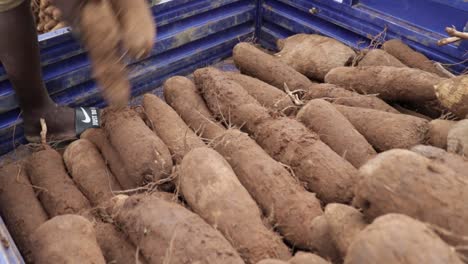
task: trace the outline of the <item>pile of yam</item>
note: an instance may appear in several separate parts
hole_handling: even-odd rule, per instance
[[[107,107],[101,113],[102,127],[86,131],[62,152],[45,145],[35,146],[31,155],[0,167],[0,213],[26,263],[113,263],[288,264],[467,263],[468,229],[468,126],[462,98],[468,91],[463,75],[452,79],[429,59],[398,40],[390,40],[380,49],[358,51],[326,36],[300,34],[278,41],[278,54],[268,53],[249,43],[241,43],[234,46],[233,57],[239,71],[226,72],[210,67],[195,70],[192,79],[175,75],[164,82],[162,98],[152,94],[144,94],[141,106]],[[139,48],[149,44],[143,36],[138,43],[126,43],[131,55],[137,57],[147,55]],[[90,1],[89,3],[112,13],[122,7],[123,1],[114,1],[108,6]],[[114,19],[124,27],[130,18],[122,14]],[[131,28],[122,40],[131,39]]]

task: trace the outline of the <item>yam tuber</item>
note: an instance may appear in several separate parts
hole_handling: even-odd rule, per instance
[[[447,141],[449,133],[450,130],[455,126],[456,122],[454,121],[439,119],[435,119],[437,120],[433,120],[429,123],[428,140],[428,144],[432,145],[433,146],[445,149],[447,149]]]
[[[440,103],[458,117],[463,119],[467,117],[468,113],[468,77],[465,75],[454,77],[455,78],[447,79],[443,80],[435,84],[435,92]]]
[[[412,148],[411,151],[412,151],[432,160],[443,164],[455,171],[456,173],[463,174],[468,170],[468,159],[456,154],[450,153],[442,149],[436,147],[423,145],[419,145]]]
[[[297,252],[294,257],[289,260],[288,262],[291,264],[329,264],[331,263],[318,256],[314,254],[305,252]]]
[[[447,148],[448,152],[455,153],[465,157],[468,157],[468,119],[464,119],[464,120],[457,122],[449,132],[447,138]]]
[[[379,49],[371,49],[365,53],[365,55],[363,59],[359,61],[358,65],[362,67],[363,66],[382,66],[403,67],[408,67],[392,55],[383,50]]]

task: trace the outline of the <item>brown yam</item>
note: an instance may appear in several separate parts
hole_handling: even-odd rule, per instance
[[[443,106],[450,110],[453,114],[462,119],[466,118],[468,115],[468,79],[467,75],[462,75],[454,78],[446,79],[436,84],[435,87],[437,98]]]
[[[429,121],[433,120],[429,117],[420,113],[409,109],[401,106],[397,104],[395,104],[392,106],[400,112],[400,113],[417,117],[425,119]]]
[[[64,263],[83,263],[104,264],[106,263],[96,240],[96,235],[92,223],[85,218],[77,215],[62,215],[53,218],[42,225],[33,233],[31,238],[33,247],[33,253],[35,264]]]
[[[132,189],[138,186],[135,180],[130,177],[126,171],[125,167],[120,156],[115,149],[111,144],[109,140],[105,134],[104,130],[100,128],[92,128],[87,130],[81,134],[81,139],[86,139],[92,142],[98,148],[112,173],[118,181],[122,188],[127,189]]]
[[[111,0],[110,2],[114,11],[117,15],[122,33],[121,37],[124,49],[128,51],[128,55],[135,59],[141,59],[149,55],[153,47],[156,36],[156,26],[151,11],[151,9],[146,0]]]
[[[307,77],[298,72],[293,68],[276,59],[271,55],[265,53],[254,46],[254,45],[246,43],[238,43],[233,50],[233,57],[236,65],[242,73],[255,77],[284,91],[286,85],[291,91],[300,90],[307,91],[312,83]]]
[[[408,67],[392,55],[383,50],[379,49],[373,49],[368,51],[367,51],[363,59],[359,61],[358,65],[361,66],[382,66],[403,67]]]
[[[244,263],[238,254],[224,237],[216,230],[210,226],[197,215],[184,208],[184,207],[175,203],[165,201],[155,196],[144,194],[146,195],[134,195],[116,204],[114,211],[116,214],[114,218],[117,222],[129,236],[131,240],[141,251],[148,263],[197,263],[206,264],[213,263],[240,264]]]
[[[154,182],[165,178],[170,175],[172,168],[172,157],[167,147],[159,137],[149,128],[135,111],[128,108],[118,110],[108,109],[102,113],[102,119],[103,127],[110,141],[120,156],[128,174],[138,185],[142,185],[148,182]]]
[[[447,138],[447,148],[448,152],[455,153],[465,157],[468,157],[468,119],[464,119],[464,120],[457,122],[449,132]]]
[[[329,264],[331,263],[318,256],[314,254],[305,252],[297,252],[294,257],[289,260],[288,262],[291,264]]]
[[[151,94],[146,94],[143,99],[143,105],[148,118],[153,125],[153,129],[156,133],[164,142],[168,147],[176,163],[180,163],[185,155],[194,148],[202,147],[206,146],[201,139],[190,129],[173,109],[168,105],[156,96]]]
[[[368,66],[366,67],[339,67],[332,70],[328,73],[325,79],[326,82],[338,85],[344,88],[358,92],[362,94],[377,94],[382,99],[391,101],[422,102],[429,101],[437,98],[434,90],[434,86],[444,79],[433,74],[425,72],[421,70],[409,68],[401,68],[385,66]]]
[[[320,255],[335,262],[340,262],[341,258],[340,259],[340,254],[337,248],[332,239],[331,233],[330,232],[330,228],[325,215],[322,214],[312,220],[311,226],[314,231],[313,236],[309,239],[311,239],[311,244],[316,245],[316,252]]]
[[[82,39],[87,50],[92,63],[93,70],[93,74],[102,91],[103,97],[111,106],[122,107],[127,106],[130,96],[130,85],[127,72],[124,64],[119,53],[120,35],[117,18],[115,16],[110,5],[109,1],[87,1],[82,7],[79,22],[79,28]],[[133,3],[135,1],[125,1]]]
[[[323,81],[325,76],[331,69],[350,64],[356,54],[351,48],[336,40],[328,37],[314,34],[297,34],[285,39],[279,40],[278,47],[281,51],[274,55],[279,61],[290,66],[302,74],[312,79]]]
[[[375,151],[367,141],[353,126],[333,105],[326,101],[321,99],[315,99],[310,101],[301,109],[296,118],[319,135],[321,140],[325,143],[338,154],[347,160],[357,168],[358,168],[374,156],[377,155]]]
[[[448,135],[450,130],[455,126],[456,122],[454,121],[439,119],[437,119],[430,122],[429,125],[428,140],[428,144],[429,144],[433,146],[445,149],[447,149],[447,141]]]
[[[386,52],[392,55],[398,59],[403,63],[408,66],[413,68],[417,68],[431,73],[436,74],[442,77],[446,77],[446,74],[439,70],[432,61],[427,58],[426,56],[419,52],[415,51],[407,45],[400,40],[396,39],[392,39],[384,43],[382,47]]]
[[[236,175],[225,159],[215,151],[209,148],[198,148],[189,152],[182,161],[179,172],[179,187],[181,193],[193,211],[222,233],[247,263],[255,263],[266,258],[278,258],[287,261],[291,256],[288,248],[274,231],[270,230],[263,224],[260,209],[247,191],[238,180]]]
[[[463,263],[458,256],[455,250],[439,238],[426,224],[404,215],[394,214],[388,214],[377,219],[360,233],[350,247],[344,263],[347,264],[361,264],[382,263],[383,259],[386,264],[418,264],[422,263],[431,264],[446,263],[461,264]]]
[[[453,170],[457,173],[461,174],[465,174],[468,170],[468,159],[456,154],[450,153],[442,149],[436,147],[423,145],[419,145],[412,148],[411,151],[412,151],[432,160],[436,162],[439,162],[447,166]]]
[[[95,145],[86,139],[79,139],[68,146],[63,156],[67,169],[77,186],[94,206],[107,201],[115,195],[112,192],[122,190],[116,179],[108,169],[101,155]]]
[[[383,151],[395,148],[409,148],[422,143],[426,140],[427,133],[429,126],[428,121],[417,117],[407,115],[390,113],[376,110],[336,105],[335,108],[342,113],[361,134],[366,138],[368,142],[372,144],[377,151]]]
[[[304,100],[321,99],[319,98],[325,99],[336,104],[344,105],[349,106],[366,108],[378,110],[395,113],[400,113],[384,101],[376,96],[370,95],[362,95],[352,91],[350,91],[332,84],[323,84],[313,84],[310,88],[305,94],[303,98]]]
[[[33,263],[31,252],[31,246],[30,235],[41,225],[47,221],[48,217],[37,198],[23,166],[17,163],[11,163],[0,169],[0,213],[7,227],[26,262],[27,263]]]
[[[266,259],[262,260],[256,263],[259,264],[287,264],[289,263],[281,260],[275,259]]]
[[[175,109],[182,118],[195,132],[200,134],[204,138],[212,139],[215,138],[223,133],[225,129],[220,125],[211,117],[211,113],[207,107],[203,99],[192,81],[184,77],[176,76],[167,80],[164,85],[164,93],[165,99],[172,108]],[[193,121],[191,123],[187,120]]]
[[[225,78],[222,72],[212,68],[198,69],[194,74],[196,83],[200,85],[209,108],[220,117],[226,117],[234,124],[243,128],[254,136],[258,143],[275,159],[291,167],[298,178],[306,183],[309,189],[315,192],[326,203],[336,201],[346,202],[350,200],[352,195],[351,188],[356,171],[354,167],[335,153],[326,145],[318,139],[318,136],[310,131],[298,121],[290,118],[272,118],[265,109],[238,84]]]
[[[85,210],[90,209],[90,203],[75,185],[73,181],[67,173],[61,155],[56,151],[50,148],[45,148],[47,149],[32,154],[26,166],[27,172],[30,177],[32,184],[36,186],[40,192],[39,193],[39,198],[44,208],[50,217],[67,214],[77,214]]]
[[[255,78],[249,76],[236,73],[232,73],[226,72],[226,76],[230,79],[236,82],[242,86],[251,96],[257,100],[260,104],[269,109],[287,114],[293,114],[297,108],[289,96],[285,93],[275,87],[268,84]]]
[[[450,168],[438,162],[434,162],[429,159],[408,150],[395,149],[381,154],[359,169],[361,174],[355,190],[355,199],[354,203],[357,207],[362,209],[365,216],[369,220],[388,213],[399,213],[408,215],[422,221],[437,225],[459,235],[468,235],[467,215],[468,209],[466,189],[468,185],[468,179],[464,174],[458,175]]]
[[[356,237],[367,225],[364,218],[363,214],[356,209],[352,207],[342,204],[328,204],[325,209],[325,217],[328,223],[331,237],[333,241],[337,247],[342,257],[345,257],[348,249]]]
[[[137,250],[134,245],[130,243],[127,236],[117,229],[113,224],[98,221],[94,224],[94,228],[96,233],[97,242],[100,248],[107,263],[124,264],[137,263],[141,264],[145,264],[147,262],[141,256],[137,255]],[[138,261],[136,261],[136,257],[138,257]]]

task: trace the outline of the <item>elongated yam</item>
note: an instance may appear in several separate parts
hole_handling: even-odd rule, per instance
[[[407,115],[390,113],[376,110],[336,105],[335,108],[342,113],[361,134],[366,138],[368,142],[372,144],[377,151],[383,151],[395,148],[409,148],[422,143],[426,140],[429,127],[428,121],[417,117]]]
[[[381,99],[375,96],[366,95],[362,95],[352,91],[350,91],[332,84],[327,84],[313,84],[303,97],[304,100],[321,99],[319,98],[325,99],[336,104],[358,107],[373,109],[378,110],[395,113],[399,113],[398,111]]]
[[[31,236],[34,260],[36,264],[63,263],[89,263],[104,264],[106,263],[96,240],[96,235],[92,223],[85,218],[77,215],[63,215],[61,216],[56,216],[39,227]]]
[[[347,251],[349,247],[355,239],[358,234],[367,226],[363,214],[356,209],[352,207],[342,204],[328,204],[325,209],[325,217],[328,223],[330,232],[332,239],[336,245],[341,254],[343,258],[347,255]]]
[[[167,147],[159,137],[149,128],[135,111],[128,108],[118,110],[108,109],[102,113],[102,119],[103,127],[111,143],[119,154],[128,174],[138,185],[142,185],[148,182],[158,181],[167,177],[171,173],[172,167],[172,158]]]
[[[389,264],[414,264],[425,263],[429,264],[448,263],[460,264],[463,263],[458,256],[455,250],[439,238],[426,224],[404,215],[394,214],[388,214],[377,219],[360,233],[350,247],[344,263],[347,264],[360,264],[381,263],[382,260]]]
[[[289,260],[288,262],[291,264],[329,264],[331,263],[322,258],[314,254],[305,252],[297,252],[294,257]]]
[[[104,99],[112,106],[123,107],[127,105],[130,97],[130,85],[127,72],[124,64],[119,53],[120,34],[117,20],[108,1],[87,1],[82,7],[79,22],[79,28],[82,39],[87,50],[93,66],[93,74],[101,88]],[[128,1],[133,3],[135,1]]]
[[[298,72],[293,68],[276,59],[271,55],[265,53],[251,44],[245,43],[238,43],[233,50],[233,57],[236,65],[242,73],[255,77],[284,91],[285,83],[291,91],[300,90],[306,91],[312,83],[307,77]]]
[[[148,263],[163,263],[169,259],[171,263],[200,263],[204,264],[213,263],[239,264],[244,263],[238,254],[221,234],[210,226],[197,215],[175,203],[164,201],[163,199],[150,195],[134,195],[116,204],[114,211],[116,214],[114,218],[117,222],[129,236],[131,240],[141,251]]]
[[[94,206],[107,201],[114,196],[113,192],[121,190],[121,188],[114,176],[108,169],[101,155],[95,145],[86,139],[80,139],[69,145],[65,151],[63,158],[69,173],[78,187]]]
[[[328,37],[314,34],[297,34],[279,41],[279,48],[281,51],[274,55],[278,60],[292,67],[299,72],[310,78],[315,79],[319,81],[323,81],[326,74],[334,68],[347,65],[351,62],[356,54],[351,48],[336,40]]]
[[[332,239],[329,225],[325,216],[322,214],[312,220],[311,226],[314,231],[313,235],[311,238],[313,244],[317,246],[316,252],[323,257],[328,259],[334,262],[340,262],[341,260],[340,254],[337,248]]]
[[[156,36],[156,26],[151,11],[151,9],[146,0],[134,0],[130,1],[126,0],[111,0],[110,2],[114,11],[117,15],[122,33],[122,41],[124,49],[128,50],[128,55],[135,59],[141,59],[149,55],[153,47]]]
[[[270,85],[255,78],[249,76],[236,73],[232,73],[226,72],[227,77],[233,80],[239,84],[253,97],[262,105],[267,108],[276,111],[285,113],[290,114],[294,113],[297,108],[288,95],[275,87]]]
[[[270,230],[263,224],[260,209],[247,191],[238,180],[236,175],[225,159],[215,151],[209,148],[198,148],[189,152],[182,161],[179,172],[179,184],[181,193],[193,211],[221,232],[239,253],[246,263],[256,263],[262,259],[275,257],[280,259],[287,260],[291,257],[289,250],[277,234]]]
[[[167,80],[164,85],[164,93],[165,99],[178,113],[187,124],[191,128],[205,138],[212,139],[222,134],[225,129],[212,118],[208,118],[211,114],[199,92],[192,81],[184,77],[176,76]]]
[[[367,51],[364,57],[361,61],[360,60],[358,66],[382,66],[403,67],[408,67],[392,55],[383,50],[379,49],[374,49]]]
[[[34,232],[40,225],[47,221],[48,217],[42,206],[36,196],[33,188],[22,164],[12,163],[5,166],[0,169],[0,212],[2,217],[22,255],[27,263],[32,263],[30,234]]]
[[[81,136],[82,139],[86,139],[92,142],[98,148],[106,162],[109,168],[118,181],[121,187],[125,189],[132,189],[138,186],[135,180],[130,177],[126,171],[125,167],[120,156],[115,149],[111,144],[109,140],[105,134],[104,130],[100,128],[93,128],[91,129],[87,129]]]
[[[292,176],[283,165],[274,160],[252,139],[248,135],[237,130],[231,129],[221,136],[215,139],[213,143],[214,148],[228,161],[242,184],[249,192],[262,209],[268,219],[272,219],[273,223],[286,240],[297,247],[310,250],[317,250],[321,246],[316,244],[314,238],[317,232],[313,229],[312,220],[323,213],[320,204],[320,202],[313,193],[307,192]],[[302,223],[300,226],[296,223]]]
[[[466,119],[461,121],[457,122],[449,132],[447,138],[447,148],[448,152],[455,153],[461,155],[465,157],[468,157],[468,119]]]
[[[366,67],[339,67],[332,70],[326,76],[325,81],[363,94],[377,94],[382,99],[391,101],[424,102],[436,99],[436,95],[434,90],[434,86],[444,79],[433,74],[425,72],[421,70],[409,68],[401,68],[385,66],[368,66]]]
[[[437,69],[434,63],[421,53],[413,50],[407,45],[400,40],[396,39],[391,40],[387,41],[383,44],[382,48],[388,53],[392,55],[398,59],[403,63],[408,66],[413,68],[417,68],[431,73],[436,74],[442,77],[446,77],[446,74]]]
[[[459,155],[451,153],[439,148],[431,146],[419,145],[412,148],[411,151],[412,151],[432,160],[443,164],[455,171],[457,173],[461,174],[465,174],[468,170],[468,159]]]
[[[320,135],[320,139],[338,154],[343,157],[356,167],[358,168],[374,156],[377,155],[375,151],[367,141],[353,126],[333,105],[326,101],[321,99],[310,100],[301,110],[297,115],[297,119],[303,123],[309,128]]]
[[[454,77],[455,78],[446,79],[436,84],[435,87],[437,98],[441,104],[452,112],[460,118],[466,118],[468,115],[468,77],[465,75]]]
[[[361,175],[355,190],[355,199],[354,203],[357,207],[362,209],[365,216],[369,220],[388,213],[401,213],[432,224],[437,225],[459,235],[468,235],[468,205],[465,201],[468,197],[466,190],[468,184],[468,180],[464,174],[458,175],[455,171],[444,165],[407,150],[396,149],[380,154],[360,169]]]
[[[447,149],[447,141],[449,133],[450,130],[455,126],[456,122],[454,121],[439,119],[437,119],[430,122],[429,125],[428,139],[428,143],[433,146],[445,149]]]
[[[66,214],[76,214],[81,212],[90,208],[90,203],[75,185],[73,181],[67,173],[61,155],[53,149],[47,148],[47,149],[34,153],[29,159],[26,165],[27,172],[30,177],[32,184],[40,188],[39,198],[44,208],[50,217]]]
[[[96,233],[97,242],[100,248],[107,263],[123,264],[136,263],[145,264],[146,262],[143,257],[138,255],[137,254],[137,250],[133,244],[128,240],[128,237],[119,230],[112,224],[98,221],[94,224],[94,228]],[[136,256],[138,256],[138,263],[136,260]]]
[[[272,118],[265,109],[238,84],[226,79],[221,71],[211,68],[197,70],[194,74],[196,83],[199,84],[209,108],[220,117],[227,116],[231,122],[252,134],[258,143],[275,159],[291,167],[299,179],[307,184],[309,190],[316,192],[320,199],[327,203],[333,201],[349,201],[352,195],[351,188],[356,171],[354,167],[335,153],[326,145],[318,139],[317,135],[308,130],[305,126],[296,120],[288,118]]]
[[[154,130],[157,134],[164,142],[168,147],[171,152],[176,163],[180,163],[185,155],[194,148],[202,147],[206,146],[201,139],[190,129],[173,109],[168,105],[156,96],[151,94],[146,94],[143,99],[143,105],[148,118],[152,122]]]

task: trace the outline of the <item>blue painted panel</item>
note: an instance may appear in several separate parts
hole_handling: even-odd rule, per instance
[[[356,48],[361,48],[367,46],[371,38],[387,28],[386,38],[400,38],[415,49],[425,54],[430,58],[444,63],[453,64],[452,70],[459,72],[465,70],[468,65],[465,60],[468,59],[468,42],[438,47],[436,43],[441,38],[446,36],[430,28],[435,27],[445,28],[445,24],[438,25],[438,16],[431,15],[438,6],[440,7],[442,1],[431,0],[406,1],[402,0],[391,1],[356,0],[351,3],[346,1],[334,0],[261,0],[262,18],[257,26],[257,33],[260,37],[260,42],[267,47],[273,47],[277,39],[287,31],[291,34],[303,32],[318,33],[336,38],[345,43]],[[395,2],[399,3],[403,2],[412,3],[419,8],[419,16],[426,16],[432,19],[430,23],[425,21],[421,18],[417,20],[405,20],[406,16],[396,10],[385,8]],[[444,15],[456,23],[461,21],[468,20],[468,12],[463,8],[453,9],[464,2],[464,6],[468,3],[462,0],[458,1],[452,0],[443,5],[445,11],[450,13]],[[411,5],[412,11],[416,12]]]

